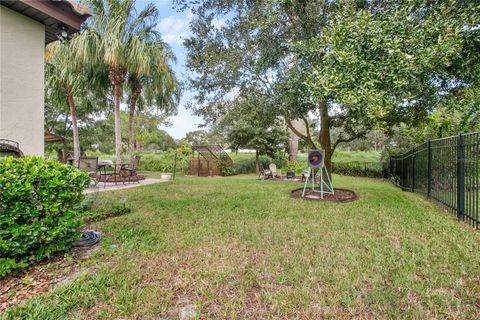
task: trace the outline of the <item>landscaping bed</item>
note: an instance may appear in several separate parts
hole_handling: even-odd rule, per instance
[[[67,254],[58,254],[49,259],[46,259],[26,269],[16,271],[0,279],[0,313],[8,308],[18,304],[28,299],[47,292],[52,289],[57,285],[70,280],[86,269],[81,267],[82,262],[89,258],[93,251],[100,247],[96,246],[94,247],[77,247]]]
[[[312,191],[308,186],[303,197],[302,198],[303,188],[296,189],[291,192],[291,198],[297,198],[309,200],[320,201],[327,201],[342,202],[353,201],[357,199],[357,195],[351,190],[335,188],[334,190],[334,194],[324,193],[322,198],[321,192],[316,191]]]

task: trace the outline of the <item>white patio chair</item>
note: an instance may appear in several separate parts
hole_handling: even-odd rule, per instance
[[[281,177],[281,170],[277,169],[276,165],[273,163],[272,162],[269,166],[269,168],[272,173],[274,177]]]

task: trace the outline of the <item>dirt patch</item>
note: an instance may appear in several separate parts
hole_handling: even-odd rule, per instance
[[[81,262],[89,258],[94,251],[100,247],[98,245],[93,247],[83,248],[79,247],[72,250],[71,254],[60,254],[48,259],[35,264],[28,268],[17,271],[0,279],[0,312],[23,301],[39,294],[45,293],[58,284],[69,280],[80,274],[83,270],[80,266]]]
[[[311,189],[307,188],[305,193],[305,197],[302,197],[303,188],[292,190],[291,195],[292,198],[297,198],[316,201],[325,201],[344,202],[353,201],[358,199],[357,195],[354,191],[346,189],[334,188],[334,194],[324,194],[322,199],[320,192],[316,191],[312,191]]]

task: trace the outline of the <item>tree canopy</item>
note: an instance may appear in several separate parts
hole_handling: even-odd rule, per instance
[[[87,4],[95,14],[84,24],[82,32],[71,39],[49,45],[46,54],[46,125],[49,130],[64,135],[69,128],[73,131],[74,161],[80,154],[80,144],[85,148],[93,145],[112,146],[87,134],[102,134],[102,140],[115,138],[116,163],[123,162],[124,140],[128,139],[131,160],[137,147],[146,139],[145,128],[148,127],[152,136],[158,135],[173,139],[161,134],[158,128],[160,124],[176,113],[181,93],[181,86],[174,73],[171,64],[175,61],[175,57],[156,29],[160,13],[154,4],[147,4],[143,10],[137,11],[134,0],[113,0],[109,1],[87,0]],[[128,126],[123,126],[121,103],[127,103],[129,110]],[[114,121],[113,127],[105,121]],[[122,133],[122,126],[124,132],[128,131],[128,136]],[[135,129],[135,123],[141,127]]]
[[[226,1],[214,0],[200,3],[180,0],[176,2],[181,8],[189,7],[195,15],[191,25],[193,36],[185,41],[188,52],[188,66],[193,72],[189,83],[197,92],[194,110],[209,122],[216,123],[234,107],[237,99],[253,94],[262,96],[269,109],[284,119],[287,125],[312,148],[322,147],[327,153],[327,165],[337,145],[364,136],[373,129],[380,129],[389,134],[393,128],[402,124],[417,128],[432,120],[432,114],[443,107],[451,110],[452,101],[460,102],[462,109],[478,110],[478,103],[468,97],[478,90],[478,75],[479,3],[472,1],[445,0],[441,1],[419,0],[385,1],[334,1],[314,0]],[[310,116],[318,117],[321,124],[316,129],[301,132],[291,125],[292,120],[299,119],[305,122],[308,130]],[[330,132],[334,127],[340,133],[333,142]]]

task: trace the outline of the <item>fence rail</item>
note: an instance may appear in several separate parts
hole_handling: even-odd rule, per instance
[[[479,215],[479,187],[480,173],[479,168],[480,132],[475,132],[426,141],[420,145],[401,155],[390,157],[389,172],[394,183],[404,190],[423,194],[445,206],[450,212],[462,220],[476,228],[480,228]]]

